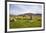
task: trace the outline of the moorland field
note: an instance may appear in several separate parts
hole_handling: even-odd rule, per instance
[[[32,14],[28,13],[26,14],[16,15],[12,15],[8,16],[11,18],[9,18],[10,22],[9,21],[10,25],[10,28],[30,28],[41,27],[42,19],[42,18],[41,14]]]

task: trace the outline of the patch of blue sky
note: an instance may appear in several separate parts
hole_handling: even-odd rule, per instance
[[[10,14],[15,15],[17,15],[27,13],[31,13],[38,14],[36,13],[41,14],[42,14],[42,6],[40,5],[31,5],[19,4],[10,4],[9,6],[9,10]]]

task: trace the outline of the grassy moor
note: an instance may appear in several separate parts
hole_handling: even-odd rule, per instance
[[[9,21],[10,25],[10,28],[30,28],[41,27],[42,18],[41,14],[37,14],[25,13],[26,14],[16,15],[10,15],[10,19],[9,17],[10,23]]]

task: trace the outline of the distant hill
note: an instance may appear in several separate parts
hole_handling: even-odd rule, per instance
[[[37,14],[29,13],[23,13],[25,14],[15,15],[9,15],[12,16],[23,16],[25,15],[32,16],[30,15],[35,16],[41,16],[41,14]]]
[[[31,14],[34,16],[41,16],[43,14]]]
[[[33,14],[31,13],[24,13],[26,14],[22,14],[18,16],[22,16],[26,15],[31,16]]]
[[[31,15],[36,16],[41,16],[41,14],[34,14],[30,13],[27,13],[23,14],[17,16],[22,16],[26,15],[31,16]]]

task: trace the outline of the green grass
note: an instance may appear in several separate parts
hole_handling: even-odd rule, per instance
[[[10,23],[10,28],[32,28],[37,27],[41,27],[41,17],[37,16],[36,16],[31,19],[33,20],[29,20],[27,19],[25,20],[21,19],[23,20],[18,19],[17,18],[15,22],[13,19]]]

